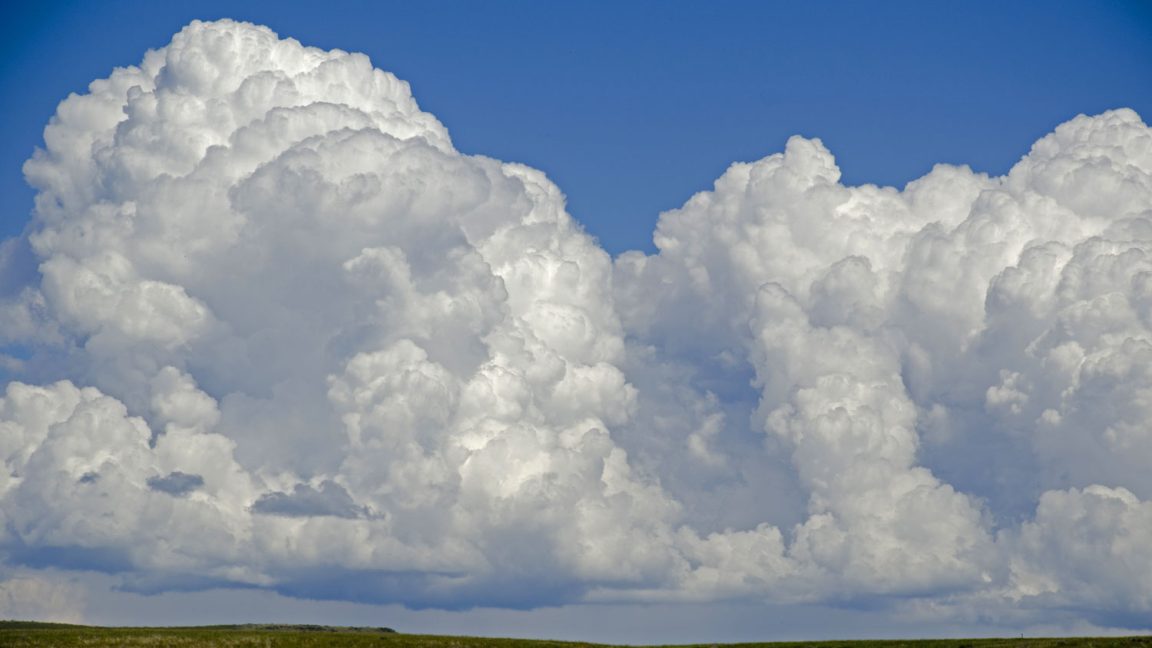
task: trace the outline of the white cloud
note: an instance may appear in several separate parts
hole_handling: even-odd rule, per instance
[[[1146,559],[1147,540],[1152,534],[1152,502],[1140,500],[1127,489],[1090,486],[1082,490],[1048,491],[1040,499],[1035,519],[1008,533],[1012,554],[1013,579],[1018,585],[1017,596],[1037,597],[1046,603],[1100,611],[1104,614],[1131,614],[1134,618],[1146,613],[1152,603],[1152,567]]]
[[[243,583],[293,595],[455,608],[476,605],[523,607],[579,601],[882,601],[957,617],[1005,604],[1083,612],[1096,623],[1152,610],[1148,573],[1128,568],[1152,535],[1149,527],[1152,376],[1152,133],[1131,110],[1075,118],[1044,139],[1003,179],[943,165],[903,189],[842,186],[834,159],[819,141],[793,137],[783,153],[730,167],[713,188],[660,218],[655,256],[629,252],[613,262],[566,212],[560,190],[535,169],[456,152],[442,124],[418,108],[406,84],[354,54],[306,48],[253,25],[224,21],[189,25],[169,45],[62,102],[25,174],[40,193],[27,244],[41,265],[32,283],[2,282],[0,342],[23,345],[29,358],[4,363],[31,383],[11,382],[0,405],[0,497],[7,563],[119,572],[126,587],[147,592]],[[0,247],[0,268],[14,267],[22,241]]]
[[[1055,539],[1057,519],[1106,542],[1117,540],[1130,528],[1054,506],[1066,490],[1125,487],[1132,520],[1147,498],[1144,400],[1149,385],[1140,360],[1151,333],[1143,302],[1145,259],[1152,213],[1152,168],[1147,153],[1152,134],[1131,110],[1074,119],[1043,140],[1004,178],[990,178],[943,165],[904,188],[844,187],[831,156],[819,142],[793,138],[783,154],[732,167],[707,191],[661,217],[656,236],[658,255],[628,254],[617,260],[616,293],[626,329],[664,356],[666,379],[706,404],[718,375],[732,372],[733,358],[753,373],[756,392],[735,395],[758,406],[748,425],[767,434],[764,457],[789,457],[808,496],[808,518],[793,528],[785,552],[802,575],[800,590],[816,597],[888,592],[978,603],[992,596],[1035,606],[1069,605],[1086,610],[1146,610],[1143,577],[1110,567],[1108,553],[1081,552],[1085,565],[1041,559],[1040,543],[1027,545],[1016,537]],[[1032,590],[1039,581],[1052,582],[1065,599]],[[1086,573],[1089,587],[1063,576]],[[737,572],[756,574],[751,562]],[[1109,197],[1092,198],[1105,186]]]

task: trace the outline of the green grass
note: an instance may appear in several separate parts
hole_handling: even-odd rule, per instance
[[[195,647],[214,647],[290,648],[303,647],[370,646],[394,648],[575,648],[597,644],[571,642],[400,634],[385,628],[356,628],[323,626],[263,625],[145,628],[113,628],[15,621],[0,621],[0,647]],[[1087,648],[1103,647],[1130,648],[1152,648],[1152,637],[1122,637],[1118,638],[1024,638],[933,640],[834,641],[746,644],[733,644],[729,646],[770,646],[777,648],[817,647],[822,648]]]

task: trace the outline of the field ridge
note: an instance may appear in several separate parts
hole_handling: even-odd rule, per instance
[[[371,646],[391,648],[543,648],[604,647],[612,644],[551,640],[405,634],[384,626],[334,626],[314,624],[240,624],[173,627],[112,627],[14,620],[0,620],[0,648],[74,647],[95,648],[127,647],[234,648],[318,648],[344,646]],[[1152,648],[1152,636],[1127,636],[1123,637],[1016,637],[969,639],[912,639],[779,642],[678,644],[683,648],[755,648],[1032,648]]]

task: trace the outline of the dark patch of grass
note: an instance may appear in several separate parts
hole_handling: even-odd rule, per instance
[[[8,620],[0,620],[0,631],[4,630],[39,629],[56,629],[79,628],[84,628],[89,627],[80,625],[60,623],[32,621]]]

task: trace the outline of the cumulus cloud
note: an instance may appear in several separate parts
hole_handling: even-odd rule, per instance
[[[1143,287],[1152,212],[1152,134],[1133,111],[1121,110],[1095,117],[1077,117],[1043,139],[1002,179],[942,165],[904,188],[844,187],[831,154],[818,141],[792,138],[784,153],[730,168],[711,191],[662,216],[656,235],[658,255],[625,254],[617,261],[616,292],[625,327],[643,344],[682,361],[687,370],[667,375],[703,403],[713,398],[710,386],[735,363],[753,374],[753,389],[741,396],[757,407],[748,426],[766,437],[765,451],[788,454],[807,493],[808,518],[793,527],[786,553],[811,582],[834,583],[838,591],[995,596],[1042,605],[1146,608],[1147,578],[1108,566],[1130,559],[1123,546],[1145,533],[1138,520],[1150,494],[1142,459],[1148,456],[1142,351],[1150,339]],[[1092,538],[1110,548],[1100,553],[1071,538]],[[1113,515],[1086,513],[1107,507]]]
[[[164,47],[62,102],[24,174],[39,193],[29,233],[0,247],[0,341],[9,382],[0,405],[0,550],[9,564],[109,570],[141,592],[239,584],[295,595],[455,608],[476,605],[523,607],[579,601],[765,600],[823,602],[882,601],[995,616],[998,605],[1082,611],[1096,623],[1152,611],[1152,574],[1132,568],[1151,535],[1152,484],[1143,460],[1152,455],[1152,256],[1152,132],[1130,109],[1075,118],[1044,138],[1003,178],[943,165],[903,188],[843,185],[834,158],[819,140],[792,138],[782,153],[730,167],[713,187],[660,217],[654,255],[631,252],[613,261],[565,211],[563,193],[538,170],[456,151],[444,126],[416,104],[407,85],[358,54],[312,49],[256,25],[193,22]]]

